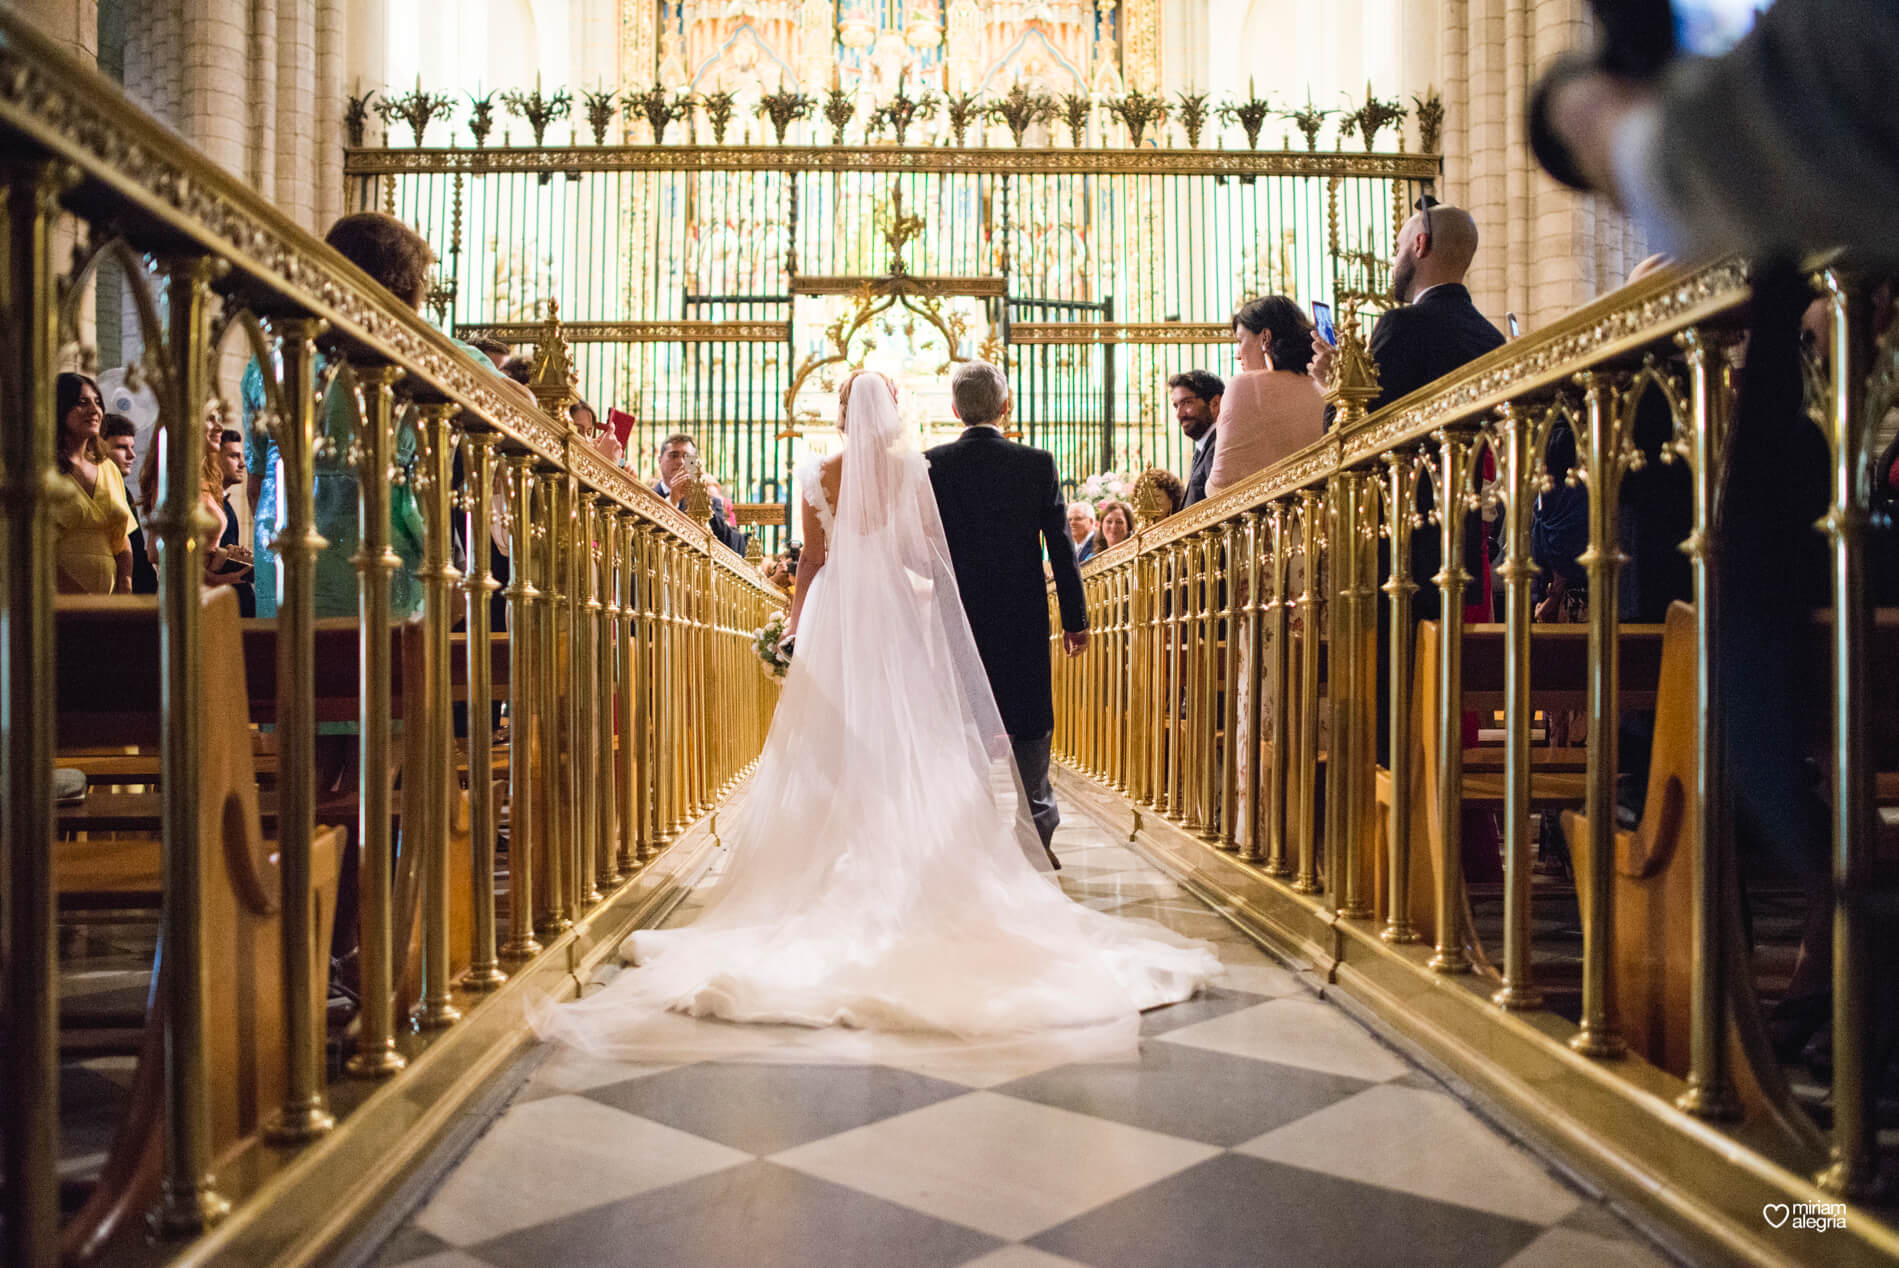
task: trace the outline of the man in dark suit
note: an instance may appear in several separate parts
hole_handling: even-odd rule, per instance
[[[1204,499],[1217,443],[1217,421],[1225,384],[1218,376],[1201,368],[1173,375],[1169,380],[1171,402],[1183,434],[1195,445],[1182,509]]]
[[[1047,452],[1009,441],[1002,432],[1013,402],[1003,371],[982,361],[959,364],[951,379],[952,408],[965,427],[960,439],[928,450],[931,479],[964,606],[1012,749],[1039,836],[1047,849],[1060,819],[1049,778],[1053,715],[1044,550],[1055,582],[1066,654],[1080,654],[1088,640],[1083,592],[1054,460]]]
[[[681,503],[671,494],[671,488],[697,457],[696,441],[690,434],[678,433],[666,438],[661,447],[659,459],[660,480],[653,487],[654,491],[676,505]],[[724,499],[711,497],[711,512],[707,525],[718,540],[739,555],[744,556],[748,535],[727,522]]]

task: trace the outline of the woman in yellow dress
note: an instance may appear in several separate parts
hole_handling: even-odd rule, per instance
[[[107,458],[100,435],[104,414],[102,399],[93,380],[77,373],[61,373],[56,382],[56,408],[59,421],[56,454],[59,473],[52,508],[55,536],[56,584],[60,593],[131,593],[131,551],[128,537],[134,520],[118,466]]]

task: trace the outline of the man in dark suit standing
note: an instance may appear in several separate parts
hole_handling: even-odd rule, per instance
[[[666,438],[662,444],[658,461],[661,480],[653,486],[654,491],[676,505],[682,505],[670,490],[697,457],[696,441],[690,434],[678,433]],[[708,526],[719,541],[739,555],[744,556],[748,536],[727,522],[724,499],[711,497],[711,511]]]
[[[1044,551],[1055,582],[1066,654],[1077,655],[1085,648],[1088,636],[1083,592],[1054,460],[1048,452],[1009,441],[1002,432],[1013,402],[1003,371],[985,362],[966,362],[957,367],[951,379],[952,408],[965,427],[960,439],[928,450],[930,474],[961,596],[1044,848],[1048,848],[1060,819],[1049,778],[1053,716]]]
[[[1393,298],[1399,302],[1378,319],[1368,345],[1379,375],[1381,393],[1367,408],[1375,410],[1419,390],[1506,343],[1504,335],[1479,312],[1463,282],[1478,246],[1477,227],[1467,211],[1438,203],[1427,195],[1401,230],[1393,274]],[[1413,534],[1412,578],[1422,585],[1413,601],[1417,619],[1437,619],[1440,597],[1429,581],[1440,569],[1441,547],[1435,532]],[[1315,355],[1309,371],[1323,390],[1329,383],[1335,349],[1314,332]],[[1481,596],[1482,532],[1475,530],[1466,533],[1466,570],[1476,579],[1472,589]],[[1419,509],[1427,513],[1435,504],[1435,491],[1428,479],[1419,483]]]
[[[1217,422],[1225,385],[1218,376],[1200,368],[1173,375],[1169,380],[1170,397],[1181,431],[1194,446],[1183,509],[1205,499],[1207,482],[1212,467],[1217,441]]]

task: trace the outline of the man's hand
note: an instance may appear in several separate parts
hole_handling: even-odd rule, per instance
[[[1065,631],[1062,638],[1064,651],[1070,657],[1078,656],[1086,649],[1089,639],[1089,631],[1084,629],[1079,631]]]
[[[1322,391],[1329,389],[1333,362],[1336,356],[1336,348],[1324,339],[1315,328],[1311,338],[1314,355],[1309,365],[1309,374]]]
[[[1651,84],[1640,83],[1598,71],[1572,75],[1556,85],[1548,99],[1547,121],[1550,130],[1567,151],[1577,171],[1594,189],[1617,197],[1613,154],[1616,134],[1623,122],[1636,110],[1653,106],[1659,99],[1659,91]]]

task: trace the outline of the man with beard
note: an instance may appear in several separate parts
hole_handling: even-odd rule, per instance
[[[1428,195],[1419,200],[1416,213],[1403,226],[1393,270],[1393,297],[1398,303],[1378,319],[1368,348],[1379,372],[1381,395],[1369,404],[1370,410],[1400,399],[1505,343],[1505,336],[1478,311],[1463,283],[1478,245],[1477,227],[1467,211],[1438,203]],[[1315,333],[1311,373],[1322,387],[1329,381],[1334,349]]]
[[[1216,424],[1225,387],[1220,377],[1202,369],[1192,369],[1169,378],[1170,397],[1181,431],[1194,446],[1183,509],[1205,498],[1217,442]]]

